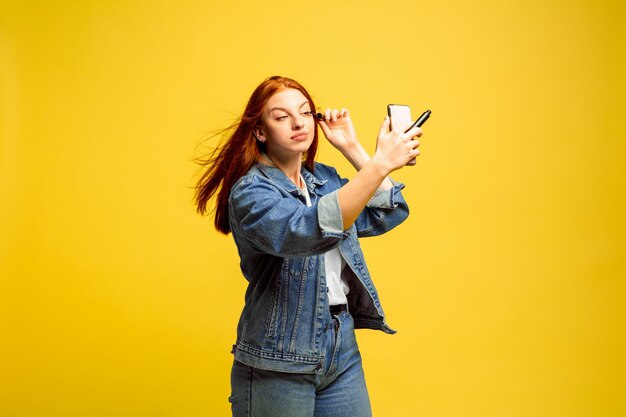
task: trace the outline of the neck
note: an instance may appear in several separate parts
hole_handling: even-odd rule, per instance
[[[301,188],[305,185],[301,183],[300,175],[302,164],[302,156],[300,155],[296,158],[282,158],[278,155],[267,153],[264,155],[268,162],[280,169],[291,181],[299,187]]]

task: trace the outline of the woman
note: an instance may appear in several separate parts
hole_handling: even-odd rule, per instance
[[[388,174],[403,167],[419,154],[417,136],[421,136],[421,129],[415,128],[406,133],[389,130],[389,119],[385,118],[378,135],[376,152],[371,159],[358,140],[347,109],[329,109],[317,120],[313,101],[305,88],[292,79],[276,76],[267,79],[255,89],[241,118],[227,130],[225,143],[202,163],[207,168],[196,187],[196,201],[200,214],[206,214],[208,200],[216,195],[215,226],[222,234],[232,232],[241,260],[240,267],[248,283],[244,307],[238,324],[231,379],[233,416],[371,416],[371,410],[354,329],[369,328],[395,333],[388,325],[360,249],[358,237],[379,235],[401,223],[408,215],[408,207],[400,192],[403,185],[390,181]],[[314,162],[318,141],[318,124],[329,142],[345,156],[358,172],[351,181],[340,178],[332,167]]]

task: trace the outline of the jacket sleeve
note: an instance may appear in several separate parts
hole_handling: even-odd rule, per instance
[[[374,236],[382,234],[394,228],[403,222],[409,216],[409,208],[401,193],[401,189],[404,188],[404,184],[393,181],[394,186],[388,190],[378,191],[368,203],[355,222],[356,224],[358,236],[363,237]]]
[[[258,175],[250,175],[243,178],[232,187],[229,199],[229,213],[232,232],[238,234],[259,251],[281,257],[298,257],[309,256],[325,252],[338,244],[340,239],[346,235],[342,230],[341,215],[336,193],[323,196],[312,206],[308,207],[297,199],[283,193],[270,180]]]
[[[404,184],[392,181],[393,187],[387,190],[379,190],[372,198],[356,219],[355,224],[356,230],[359,237],[364,237],[380,235],[394,228],[405,220],[409,214],[409,208],[407,203],[403,197],[401,191],[404,187]],[[339,182],[339,187],[348,183],[348,179],[340,177],[334,168],[322,164],[318,164],[316,169],[328,171],[327,175],[333,175]],[[341,216],[340,208],[339,210],[339,216]]]

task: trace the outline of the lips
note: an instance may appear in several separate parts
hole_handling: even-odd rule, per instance
[[[298,141],[302,141],[306,140],[308,136],[308,132],[301,132],[291,136],[292,141],[293,140]]]

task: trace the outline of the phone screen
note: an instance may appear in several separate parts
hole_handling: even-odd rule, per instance
[[[411,111],[410,107],[408,105],[390,104],[387,107],[390,120],[390,130],[395,130],[393,129],[404,131],[412,124]]]

